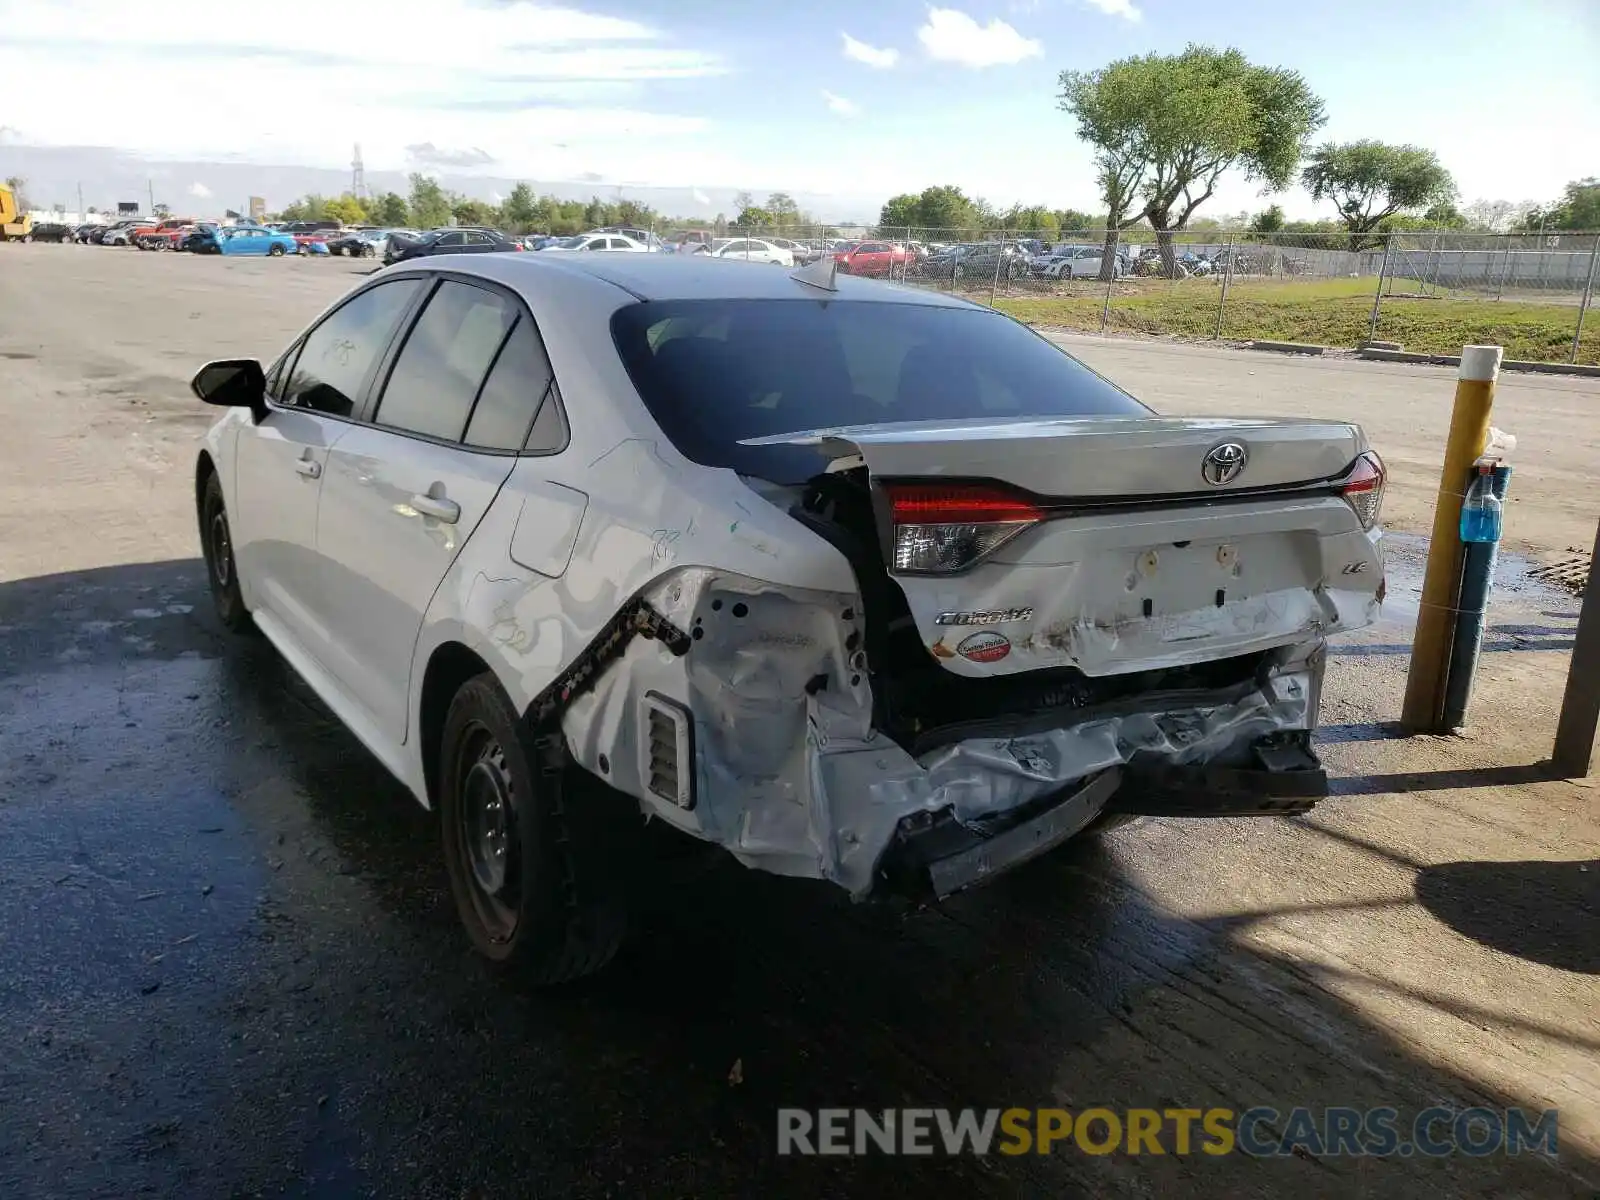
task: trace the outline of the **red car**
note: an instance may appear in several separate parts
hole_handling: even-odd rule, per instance
[[[915,256],[903,246],[894,243],[869,241],[861,243],[850,250],[837,253],[833,256],[840,271],[861,276],[887,276],[897,271],[903,271],[908,263],[914,262]]]
[[[149,226],[136,227],[130,234],[130,239],[140,250],[151,250],[172,249],[178,237],[187,232],[191,232],[195,223],[194,218],[168,218]]]

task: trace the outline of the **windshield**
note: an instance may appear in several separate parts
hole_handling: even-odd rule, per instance
[[[545,248],[550,249],[573,250],[585,244],[588,240],[587,236],[579,235],[556,240],[547,244]]]
[[[1010,318],[988,310],[877,302],[731,299],[645,302],[620,309],[612,319],[613,337],[631,378],[654,418],[679,451],[694,461],[790,485],[817,474],[823,462],[814,449],[791,446],[740,446],[743,439],[838,426],[908,421],[1148,415],[1144,406],[1056,346]]]

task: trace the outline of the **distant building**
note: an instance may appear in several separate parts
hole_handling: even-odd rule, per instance
[[[262,223],[266,214],[266,203],[264,198],[252,195],[248,200],[248,207],[249,219],[255,223]]]

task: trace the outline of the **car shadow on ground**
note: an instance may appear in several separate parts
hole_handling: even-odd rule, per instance
[[[780,1107],[1170,1107],[1506,1105],[1514,1100],[1438,1066],[1338,994],[1346,980],[1250,937],[1257,914],[1200,921],[1177,915],[1151,882],[1139,825],[1047,856],[982,889],[937,906],[855,904],[831,886],[749,872],[720,852],[674,839],[641,868],[642,907],[630,946],[605,974],[571,987],[533,994],[481,964],[457,929],[431,818],[344,729],[260,637],[229,637],[211,617],[197,560],[104,569],[0,586],[0,763],[34,743],[71,749],[47,770],[7,776],[0,839],[43,839],[62,814],[137,807],[153,819],[117,827],[116,863],[126,877],[155,862],[169,882],[112,889],[107,871],[83,875],[82,910],[41,903],[70,871],[46,855],[7,876],[16,904],[41,931],[23,950],[0,941],[0,978],[55,976],[65,955],[82,977],[23,1012],[0,1001],[0,1035],[15,1025],[17,1055],[0,1081],[0,1194],[57,1178],[70,1194],[283,1194],[308,1197],[548,1194],[1058,1196],[1124,1194],[1561,1195],[1600,1173],[1584,1156],[1357,1160],[1300,1152],[1285,1158],[1089,1155],[1072,1148],[1026,1158],[779,1158],[775,1117]],[[85,910],[129,944],[162,948],[133,960],[79,952]],[[213,895],[252,896],[240,929],[194,935]],[[248,863],[208,894],[217,838],[237,833]],[[1202,822],[1178,823],[1177,853],[1227,855]],[[65,1023],[93,1031],[72,1041],[40,1035]],[[174,879],[193,900],[168,910]],[[102,717],[81,709],[103,691]]]
[[[1502,952],[1562,969],[1589,975],[1600,975],[1600,942],[1595,925],[1600,916],[1600,860],[1579,861],[1455,862],[1424,867],[1415,882],[1417,899],[1440,920],[1459,933]]]

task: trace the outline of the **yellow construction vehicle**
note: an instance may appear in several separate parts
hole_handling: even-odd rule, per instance
[[[0,241],[14,240],[26,242],[31,240],[32,228],[31,216],[27,213],[19,211],[17,200],[12,190],[0,184]]]

